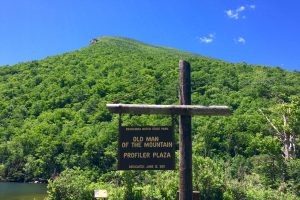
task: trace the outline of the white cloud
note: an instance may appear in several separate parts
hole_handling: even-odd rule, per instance
[[[210,34],[207,36],[199,37],[200,42],[202,43],[206,43],[207,44],[213,42],[213,41],[215,37],[215,35],[214,34]]]
[[[237,14],[239,12],[245,11],[244,10],[246,9],[245,6],[240,6],[240,7],[236,9]]]
[[[229,10],[225,11],[225,12],[229,18],[238,19],[239,18],[239,14],[236,12],[232,10]]]
[[[245,6],[241,6],[234,10],[230,9],[225,11],[226,14],[229,18],[237,20],[240,18],[242,12],[243,12],[248,8],[253,9],[253,10],[257,7],[254,5],[249,5]],[[247,17],[244,15],[241,17],[244,19]]]
[[[238,43],[245,44],[246,42],[246,40],[242,37],[240,37],[234,40]]]
[[[249,8],[254,9],[256,8],[256,5],[249,5]]]
[[[214,38],[215,35],[211,33],[209,35],[210,38]]]
[[[202,43],[211,43],[213,40],[213,38],[205,37],[201,37],[200,40]]]

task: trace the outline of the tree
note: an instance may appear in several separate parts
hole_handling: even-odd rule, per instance
[[[292,158],[296,158],[296,137],[299,137],[300,133],[300,96],[294,96],[290,98],[290,102],[283,102],[274,106],[270,109],[272,117],[267,116],[261,109],[259,109],[260,113],[264,116],[269,124],[275,132],[276,137],[278,138],[282,145],[282,149],[283,155],[286,161]]]

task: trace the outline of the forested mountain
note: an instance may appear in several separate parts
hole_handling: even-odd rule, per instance
[[[178,60],[183,59],[191,63],[192,71],[192,105],[228,105],[234,113],[229,117],[193,117],[193,135],[194,189],[200,191],[202,199],[300,199],[300,153],[299,149],[300,125],[300,72],[287,71],[277,67],[268,67],[238,63],[230,63],[170,48],[151,46],[134,40],[116,37],[103,37],[92,40],[90,45],[79,50],[35,61],[0,67],[0,179],[8,181],[31,181],[37,179],[51,179],[49,186],[49,199],[91,199],[94,189],[107,188],[112,199],[141,199],[141,196],[162,199],[175,199],[178,179],[177,171],[137,171],[120,172],[116,171],[117,140],[118,132],[118,116],[111,114],[104,105],[110,103],[178,104]],[[124,125],[171,125],[170,116],[147,116],[123,115]]]

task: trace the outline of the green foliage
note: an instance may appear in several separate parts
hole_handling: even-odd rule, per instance
[[[194,174],[193,175],[194,179],[193,183],[195,190],[200,191],[201,199],[208,199],[206,200],[215,199],[222,199],[223,193],[225,187],[224,182],[224,177],[223,169],[215,162],[209,158],[205,158],[198,156],[200,157],[194,157],[193,160],[193,164],[194,168],[193,170]]]
[[[284,129],[299,134],[300,73],[287,71],[280,69],[240,63],[233,64],[169,48],[150,46],[134,40],[115,37],[104,37],[94,40],[90,46],[71,52],[37,61],[22,63],[12,66],[0,67],[0,179],[14,181],[30,181],[38,178],[54,180],[49,183],[50,199],[81,199],[90,198],[94,189],[108,188],[111,199],[142,198],[175,199],[178,188],[178,172],[141,172],[123,173],[115,172],[116,162],[118,127],[118,116],[111,114],[105,107],[106,103],[178,104],[178,59],[188,60],[192,67],[192,104],[209,105],[228,105],[234,113],[229,117],[193,117],[194,189],[199,190],[204,199],[293,199],[295,194],[299,195],[299,149],[293,161],[285,162],[281,156],[281,144],[279,139],[274,136],[274,132],[257,109],[270,110],[270,117],[278,121],[275,115],[276,108],[292,109],[289,126]],[[170,125],[170,117],[160,116],[141,116],[123,115],[123,125]],[[91,176],[84,172],[92,172],[96,174]],[[296,144],[300,145],[300,140],[296,137]],[[253,182],[258,183],[259,187],[255,187]]]
[[[91,175],[86,171],[77,168],[73,169],[67,169],[63,172],[54,180],[49,182],[48,187],[48,195],[47,199],[50,200],[62,200],[60,199],[69,200],[79,200],[77,199],[85,200],[89,200],[93,198],[93,191],[91,191],[88,187],[90,183],[91,185]]]
[[[4,172],[5,167],[2,163],[0,166],[0,180],[3,180],[5,175],[5,170]]]
[[[296,160],[290,160],[287,164],[288,183],[291,186],[291,190],[297,194],[299,197],[300,195],[300,160],[298,159],[294,159]]]
[[[176,194],[178,189],[178,177],[177,172],[169,171],[162,172],[148,171],[120,171],[116,172],[111,172],[104,175],[96,182],[102,186],[97,188],[108,188],[109,198],[112,199],[128,199],[132,200],[150,199],[156,199],[171,200],[176,198]]]

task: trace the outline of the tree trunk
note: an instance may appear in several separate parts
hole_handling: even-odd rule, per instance
[[[286,161],[290,159],[295,158],[296,152],[296,143],[295,139],[294,134],[290,134],[284,133],[284,138],[283,145],[284,143],[283,150],[284,157]]]
[[[289,160],[290,156],[289,151],[289,142],[287,138],[287,135],[285,135],[284,142],[283,151],[284,157],[286,161]]]

